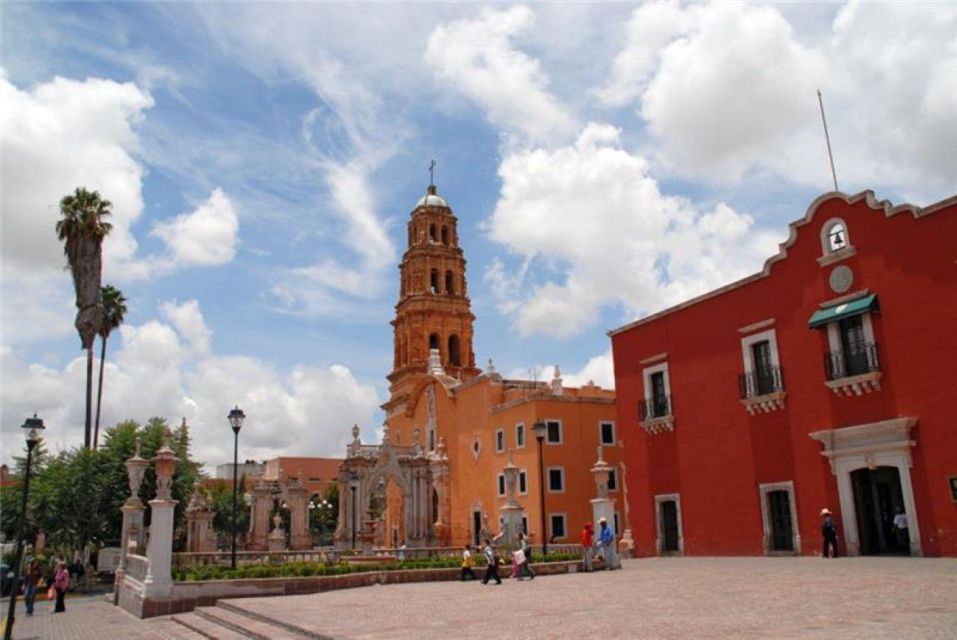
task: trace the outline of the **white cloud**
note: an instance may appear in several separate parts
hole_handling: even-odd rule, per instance
[[[720,202],[701,211],[685,198],[665,195],[649,174],[647,161],[621,148],[618,129],[605,125],[589,124],[573,145],[553,150],[535,150],[509,154],[498,169],[503,183],[498,203],[486,227],[491,238],[522,258],[523,264],[512,274],[499,261],[485,273],[498,297],[500,310],[514,318],[520,333],[568,336],[595,325],[602,307],[620,304],[629,318],[660,309],[758,270],[764,259],[774,252],[775,242],[768,234],[755,230],[751,218]],[[543,265],[541,270],[528,268],[531,260]],[[557,278],[540,280],[555,273]]]
[[[135,128],[153,104],[151,96],[133,84],[93,78],[79,81],[58,77],[23,91],[0,74],[0,117],[2,165],[2,192],[3,228],[2,249],[4,270],[54,272],[66,263],[54,230],[59,214],[59,200],[80,185],[98,191],[113,203],[113,230],[104,243],[104,261],[107,272],[136,272],[139,268],[136,261],[137,244],[129,229],[143,211],[141,188],[143,170],[135,156],[138,144]]]
[[[526,379],[530,378],[542,382],[550,381],[554,374],[555,367],[558,366],[564,387],[580,387],[590,383],[593,383],[605,389],[615,389],[615,384],[612,355],[610,347],[606,352],[590,358],[578,371],[567,370],[566,363],[560,363],[545,365],[537,365],[531,370],[515,369],[508,372],[505,377],[511,379]]]
[[[164,241],[171,252],[171,259],[174,266],[208,266],[224,264],[232,260],[235,255],[239,225],[237,216],[231,202],[218,186],[213,191],[208,199],[192,212],[182,214],[170,220],[162,221],[155,226],[152,233]]]
[[[612,76],[597,95],[606,105],[619,106],[634,102],[655,138],[663,161],[677,173],[691,177],[735,181],[751,172],[771,171],[785,180],[827,188],[829,175],[815,89],[823,89],[839,179],[842,189],[853,192],[878,185],[892,186],[925,201],[949,195],[957,178],[957,86],[957,7],[943,3],[848,3],[837,13],[830,38],[800,37],[775,6],[716,2],[683,6],[673,1],[644,4],[633,12],[626,44],[615,60]]]
[[[563,139],[575,130],[575,121],[547,90],[548,80],[538,61],[513,46],[513,39],[533,28],[535,15],[527,6],[519,5],[503,10],[484,9],[477,20],[456,20],[436,27],[430,35],[425,55],[426,62],[437,75],[440,86],[451,86],[479,105],[491,123],[511,133],[518,133],[535,142]]]
[[[230,459],[232,443],[225,415],[237,403],[249,416],[239,439],[242,456],[260,459],[283,454],[293,448],[302,455],[342,455],[353,422],[370,428],[380,400],[374,386],[360,383],[347,367],[335,364],[327,367],[297,365],[284,373],[253,357],[212,354],[208,348],[209,334],[197,303],[192,300],[182,304],[166,303],[161,308],[173,326],[156,320],[121,327],[105,371],[103,424],[111,425],[128,417],[143,421],[153,416],[164,416],[172,426],[185,417],[192,430],[195,457],[211,466]],[[26,363],[5,347],[0,353],[4,383],[0,392],[0,411],[6,441],[25,416],[37,411],[49,427],[45,435],[52,450],[81,444],[85,358],[76,358],[61,369]],[[7,447],[7,457],[16,451]]]
[[[175,328],[179,334],[185,338],[191,350],[198,355],[205,355],[209,353],[211,336],[211,332],[206,325],[197,300],[193,299],[177,305],[176,301],[165,302],[160,307],[161,313]]]

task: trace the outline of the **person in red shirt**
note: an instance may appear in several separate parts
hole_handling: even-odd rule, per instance
[[[581,536],[583,567],[584,571],[589,572],[593,571],[592,558],[594,540],[593,537],[594,532],[592,523],[589,522],[584,525]]]

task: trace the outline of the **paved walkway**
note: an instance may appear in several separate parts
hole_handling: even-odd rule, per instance
[[[812,558],[659,558],[627,561],[623,571],[545,577],[531,581],[507,581],[500,586],[471,583],[426,583],[372,587],[300,596],[229,600],[229,604],[261,617],[282,621],[317,634],[342,639],[551,638],[734,638],[957,638],[957,559],[847,558],[836,560]],[[161,640],[193,638],[169,619],[139,621],[99,600],[70,603],[68,613],[55,615],[43,611],[31,619],[18,616],[15,637],[76,640],[121,638]]]

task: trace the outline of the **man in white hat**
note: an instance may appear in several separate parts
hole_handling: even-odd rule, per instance
[[[603,559],[606,570],[609,570],[620,568],[615,547],[615,532],[609,527],[605,516],[599,519],[600,530],[598,534],[598,539],[597,544]]]
[[[821,509],[821,515],[824,519],[822,523],[821,531],[823,538],[823,557],[826,558],[830,557],[837,558],[838,554],[837,537],[837,528],[832,516],[832,514],[828,508]],[[829,549],[833,549],[833,556],[829,556]]]

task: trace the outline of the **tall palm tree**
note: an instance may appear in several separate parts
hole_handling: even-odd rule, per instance
[[[98,332],[101,339],[101,354],[93,443],[93,449],[97,449],[101,409],[102,391],[107,340],[111,332],[122,324],[127,311],[126,300],[121,291],[109,284],[101,288],[102,305],[101,324]]]
[[[73,279],[76,297],[75,303],[78,310],[75,320],[75,326],[81,340],[81,347],[87,351],[87,376],[84,444],[90,449],[92,432],[91,425],[93,345],[101,323],[101,305],[102,242],[113,226],[104,219],[111,215],[112,204],[107,200],[101,198],[97,191],[91,192],[80,186],[74,193],[66,196],[60,202],[61,219],[56,223],[56,231],[59,239],[64,242],[64,250]]]

